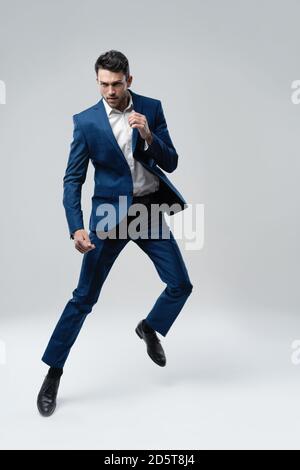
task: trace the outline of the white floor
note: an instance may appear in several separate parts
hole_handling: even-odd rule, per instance
[[[300,337],[299,320],[291,317],[289,322],[283,322],[283,314],[261,313],[242,315],[219,311],[191,312],[187,310],[177,321],[167,338],[160,337],[167,356],[167,366],[161,369],[147,356],[145,343],[136,336],[134,329],[139,318],[124,314],[120,318],[115,314],[110,315],[110,319],[95,315],[88,318],[70,354],[60,386],[56,412],[51,418],[42,418],[36,410],[36,396],[48,367],[39,360],[57,315],[49,315],[48,320],[35,318],[21,318],[5,324],[1,332],[2,345],[0,438],[1,449],[245,449],[286,449],[299,448],[300,430],[299,383],[300,367],[291,363],[291,341]],[[2,354],[5,346],[6,358]]]

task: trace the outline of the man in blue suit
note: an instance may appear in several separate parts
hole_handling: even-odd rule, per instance
[[[37,404],[42,416],[50,416],[55,410],[57,393],[65,362],[87,315],[91,312],[98,299],[103,284],[115,260],[128,241],[133,240],[151,259],[162,281],[167,285],[146,317],[139,322],[135,330],[139,338],[145,341],[148,355],[159,366],[166,366],[166,357],[157,332],[165,337],[189,296],[193,287],[178,245],[161,212],[156,219],[151,211],[152,207],[164,207],[164,211],[171,215],[186,208],[187,203],[165,174],[173,172],[177,168],[178,155],[171,140],[160,100],[140,95],[129,89],[132,82],[127,58],[120,51],[110,50],[99,57],[95,63],[96,79],[100,87],[102,98],[97,104],[73,116],[74,132],[64,179],[64,191],[63,200],[70,236],[74,241],[75,248],[84,255],[77,287],[65,307],[48,343],[41,360],[50,366],[38,395]],[[84,227],[81,205],[81,188],[85,181],[89,162],[93,164],[95,171],[94,179],[95,183],[88,233]],[[146,230],[139,232],[141,236],[133,236],[128,232],[123,236],[125,227],[137,220],[131,210],[135,204],[141,204],[147,209]],[[107,218],[107,208],[113,209]]]

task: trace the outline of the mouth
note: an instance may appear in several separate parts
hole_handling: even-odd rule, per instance
[[[118,98],[108,98],[109,101],[114,101]]]

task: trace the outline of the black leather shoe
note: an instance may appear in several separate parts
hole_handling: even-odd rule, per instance
[[[150,331],[146,331],[143,327],[143,319],[138,324],[135,330],[138,336],[146,342],[147,348],[147,352],[151,359],[157,364],[162,367],[166,365],[166,359],[164,351],[161,345],[160,341],[157,336],[155,330],[151,329]]]
[[[40,414],[46,417],[50,416],[55,411],[56,405],[56,399],[59,385],[60,381],[60,377],[58,378],[51,378],[46,376],[44,380],[37,399],[37,406]]]

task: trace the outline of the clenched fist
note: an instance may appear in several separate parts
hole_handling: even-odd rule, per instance
[[[86,230],[82,229],[80,229],[76,231],[75,230],[74,237],[75,248],[83,254],[95,248],[95,245],[90,242],[89,236]]]
[[[134,111],[133,112],[129,114],[128,121],[131,128],[137,128],[142,138],[146,140],[149,145],[152,143],[153,138],[151,134],[146,116],[141,114]]]

